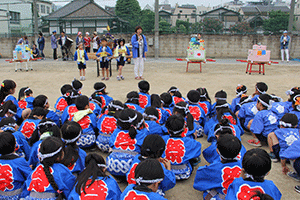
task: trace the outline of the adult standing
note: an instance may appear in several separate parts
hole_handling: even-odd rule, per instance
[[[68,60],[68,50],[65,44],[66,44],[67,38],[67,36],[66,36],[64,31],[61,31],[61,35],[59,39],[59,42],[58,42],[61,47],[62,56],[63,60],[64,61]]]
[[[89,32],[86,32],[86,34],[84,38],[84,43],[85,49],[87,53],[90,53],[90,49],[91,39],[89,35]]]
[[[98,38],[96,30],[93,34],[92,42],[93,52],[93,53],[97,53],[99,46],[99,36]]]
[[[142,28],[141,26],[137,26],[135,29],[135,33],[132,37],[131,40],[132,48],[132,52],[135,65],[134,69],[135,75],[135,79],[143,79],[144,63],[147,51],[147,43],[146,38],[142,33]]]
[[[38,45],[39,52],[41,57],[42,57],[43,61],[45,58],[45,56],[43,52],[45,45],[45,40],[43,36],[43,34],[41,31],[39,34],[39,37],[37,41]]]
[[[76,40],[76,50],[77,50],[80,43],[84,44],[84,39],[82,35],[82,32],[78,32],[78,34]]]
[[[283,62],[284,60],[284,53],[286,54],[286,58],[288,62],[289,60],[289,50],[288,48],[290,40],[290,36],[289,36],[287,31],[284,31],[283,34],[280,39],[281,51],[281,58]]]
[[[51,40],[51,47],[53,50],[53,56],[54,60],[57,60],[57,48],[58,48],[56,36],[56,31],[55,29],[52,33]]]
[[[23,37],[19,39],[17,43],[18,45],[22,45],[27,44],[28,45],[29,44],[27,36],[23,36]]]

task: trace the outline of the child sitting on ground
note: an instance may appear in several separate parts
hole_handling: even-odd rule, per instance
[[[157,122],[159,114],[157,109],[155,107],[151,106],[146,108],[144,113],[143,114],[145,120],[145,124],[146,128],[150,131],[147,133],[152,134],[157,134],[161,136],[162,136],[169,133],[165,127],[166,126],[162,126]]]
[[[257,82],[255,86],[255,91],[252,95],[252,101],[257,102],[257,98],[262,94],[266,94],[267,90],[268,92],[268,87],[266,83],[262,82]]]
[[[244,85],[239,84],[236,89],[236,98],[233,99],[231,105],[231,106],[233,113],[236,113],[240,108],[239,104],[240,100],[243,95],[246,95],[247,91],[247,87]]]
[[[141,108],[145,109],[147,107],[151,106],[151,98],[149,94],[150,86],[149,82],[148,82],[144,80],[143,80],[138,83],[139,93],[139,104]]]
[[[198,103],[200,107],[204,110],[206,118],[207,117],[211,116],[210,115],[211,109],[211,100],[208,93],[206,88],[197,88],[199,89],[195,89],[199,92],[200,98],[199,103]]]
[[[18,103],[19,107],[23,110],[27,108],[33,109],[33,104],[32,106],[34,98],[33,95],[33,91],[28,87],[24,87],[20,89],[18,99]]]
[[[96,82],[94,85],[95,92],[91,95],[96,95],[100,97],[102,100],[102,107],[100,108],[103,108],[109,104],[113,99],[112,97],[108,96],[108,93],[106,91],[106,85],[102,82]]]
[[[236,200],[249,199],[254,196],[256,191],[260,191],[261,192],[269,195],[275,199],[273,200],[280,200],[282,195],[274,183],[270,180],[265,180],[265,175],[266,177],[271,169],[271,159],[266,151],[258,148],[247,151],[243,158],[242,162],[242,166],[241,177],[235,179],[229,186],[225,200]]]
[[[135,110],[141,113],[144,113],[144,109],[139,106],[139,94],[137,92],[133,91],[131,92],[129,92],[126,97],[127,99],[126,103],[124,104],[129,108]]]
[[[66,96],[67,95],[65,95],[68,90],[72,90],[72,86],[70,84],[66,84],[62,86],[60,90],[61,90],[61,94],[62,96],[58,98],[54,106],[55,110],[55,112],[58,114],[59,118],[62,114],[64,110],[68,105],[67,101],[65,100]]]

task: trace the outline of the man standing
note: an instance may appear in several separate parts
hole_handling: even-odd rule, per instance
[[[280,39],[281,51],[281,58],[283,62],[284,60],[284,53],[286,54],[286,58],[289,63],[289,50],[288,48],[290,40],[290,36],[287,35],[288,32],[286,31],[284,31],[283,34]]]
[[[67,36],[66,36],[64,31],[61,31],[61,35],[59,39],[59,45],[61,45],[62,56],[63,60],[64,61],[68,60],[68,50],[66,45],[65,45],[67,40]]]
[[[40,56],[42,56],[43,61],[45,58],[45,56],[43,52],[44,50],[45,44],[45,40],[43,36],[43,34],[41,31],[39,34],[39,37],[37,41],[38,45],[39,53],[40,51]]]
[[[58,48],[57,44],[57,40],[55,34],[56,36],[56,30],[55,30],[51,33],[53,33],[51,37],[51,47],[53,50],[53,57],[55,61],[59,60],[57,58],[57,46]]]

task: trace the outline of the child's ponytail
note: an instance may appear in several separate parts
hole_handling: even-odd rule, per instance
[[[135,138],[137,134],[137,129],[138,129],[143,125],[144,119],[141,113],[131,109],[124,109],[124,110],[120,112],[119,117],[117,121],[117,125],[121,127],[121,129],[130,131],[129,132],[129,136],[132,138],[130,139],[135,139]]]
[[[188,104],[185,102],[180,102],[176,104],[173,110],[173,113],[177,113],[176,112],[182,116],[187,118],[187,126],[189,130],[190,131],[194,129],[194,119],[189,110]]]
[[[187,126],[189,130],[190,131],[194,129],[194,119],[191,113],[188,113],[187,116]]]
[[[131,139],[135,139],[136,135],[137,135],[137,131],[135,126],[131,125],[129,129],[129,135]]]
[[[0,94],[0,104],[2,104],[2,103],[6,97],[6,96],[10,94],[11,93],[9,93],[11,89],[15,89],[16,87],[16,83],[12,80],[4,80],[1,85]]]

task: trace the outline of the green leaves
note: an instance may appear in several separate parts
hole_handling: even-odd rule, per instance
[[[269,31],[269,32],[274,34],[278,34],[282,31],[286,30],[288,28],[289,14],[281,11],[271,11],[269,14],[269,19],[263,21],[263,27],[265,31]]]

